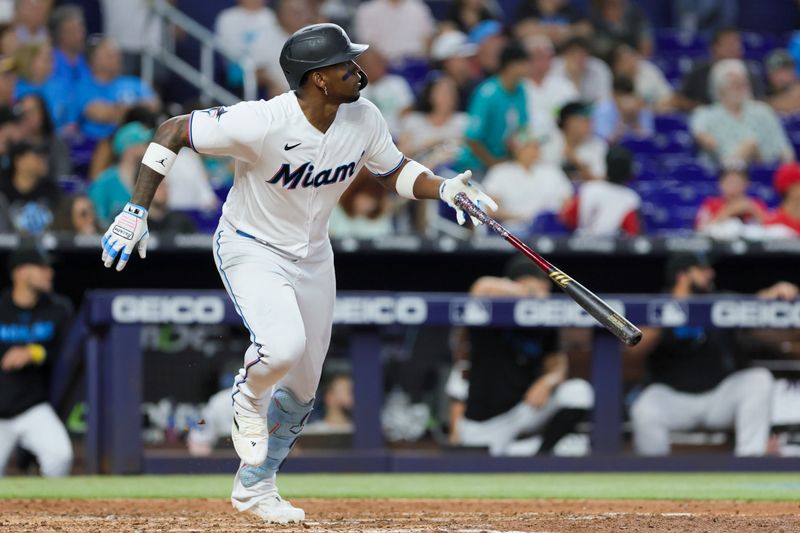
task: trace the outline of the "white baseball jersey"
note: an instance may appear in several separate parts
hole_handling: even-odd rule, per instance
[[[252,236],[291,257],[301,259],[327,242],[329,217],[340,196],[364,165],[374,174],[387,175],[396,170],[404,161],[404,157],[395,146],[383,117],[373,104],[362,98],[353,103],[341,105],[334,121],[325,133],[318,130],[305,117],[294,92],[287,92],[268,101],[247,101],[228,107],[220,107],[191,112],[189,124],[189,139],[191,147],[200,153],[234,157],[236,161],[235,180],[223,207],[223,218],[240,232]]]

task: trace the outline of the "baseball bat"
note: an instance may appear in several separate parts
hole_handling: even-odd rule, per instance
[[[642,332],[633,324],[615,311],[604,301],[585,287],[557,268],[521,241],[504,227],[471,202],[465,193],[458,193],[455,197],[455,205],[493,230],[537,265],[558,286],[588,313],[624,343],[630,346],[638,344],[642,337]]]

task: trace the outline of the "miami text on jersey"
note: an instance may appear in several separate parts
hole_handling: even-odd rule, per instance
[[[275,184],[280,183],[285,189],[296,189],[299,185],[303,188],[314,187],[318,187],[343,181],[354,174],[357,162],[352,162],[338,166],[334,169],[329,168],[318,172],[314,175],[314,165],[309,162],[307,162],[292,171],[290,163],[284,163],[280,168],[266,183]]]

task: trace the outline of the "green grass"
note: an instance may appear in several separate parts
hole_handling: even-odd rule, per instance
[[[288,498],[548,498],[579,499],[605,498],[610,499],[715,499],[738,500],[800,500],[800,477],[795,473],[778,474],[766,473],[740,474],[698,473],[686,474],[639,473],[633,474],[493,474],[482,475],[462,474],[370,474],[280,475],[281,494]],[[58,479],[22,477],[0,479],[0,498],[63,498],[84,499],[129,498],[228,498],[233,476],[221,475],[182,475],[178,476],[75,477]]]

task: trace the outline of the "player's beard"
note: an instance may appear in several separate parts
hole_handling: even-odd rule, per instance
[[[700,285],[693,282],[690,285],[690,289],[692,294],[710,294],[715,290],[715,286],[714,281],[710,281],[705,285]]]

